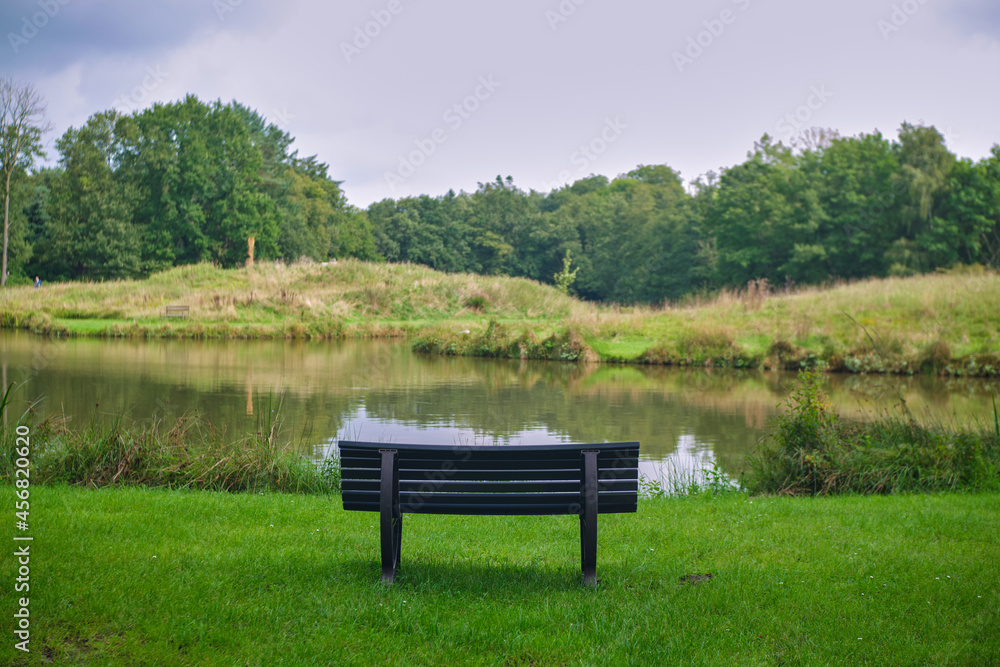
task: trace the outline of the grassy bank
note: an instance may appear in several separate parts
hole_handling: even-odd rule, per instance
[[[798,384],[786,403],[785,409],[776,419],[770,442],[764,443],[754,455],[748,457],[748,469],[743,480],[744,488],[753,494],[810,495],[845,494],[878,494],[964,490],[1000,492],[1000,416],[995,401],[991,424],[984,421],[976,427],[960,428],[918,424],[912,415],[884,416],[864,423],[840,417],[820,390],[818,375],[800,371]]]
[[[156,420],[137,424],[127,423],[120,414],[115,420],[70,428],[65,419],[49,418],[35,424],[28,415],[17,422],[31,433],[31,484],[66,484],[91,488],[130,486],[239,492],[331,493],[339,490],[339,470],[334,459],[319,468],[294,448],[281,434],[278,422],[270,419],[259,421],[255,433],[233,434],[221,431],[199,416],[183,416],[168,423]],[[0,437],[0,479],[14,479],[16,462],[23,454],[24,443],[18,438],[14,423],[8,423]],[[10,389],[0,399],[1,418],[10,393]]]
[[[440,273],[423,267],[346,261],[335,264],[259,265],[251,269],[223,270],[207,265],[177,268],[141,281],[14,287],[0,291],[0,327],[25,329],[51,335],[226,338],[331,338],[357,336],[410,336],[417,350],[445,354],[699,366],[799,369],[814,368],[847,372],[928,373],[996,377],[1000,370],[1000,274],[971,270],[901,279],[872,280],[827,288],[810,288],[775,294],[760,285],[682,304],[626,308],[579,302],[550,287],[524,279]],[[189,305],[189,319],[163,317],[167,304]]]
[[[1000,495],[748,499],[742,495],[640,501],[638,514],[601,516],[596,591],[580,587],[578,524],[564,517],[406,517],[401,578],[388,590],[379,583],[377,520],[373,514],[341,511],[337,496],[255,495],[132,489],[99,490],[40,487],[32,489],[30,582],[31,654],[15,652],[10,635],[0,648],[0,663],[16,665],[233,665],[374,664],[400,665],[855,664],[880,665],[983,665],[1000,663],[1000,526]],[[0,560],[0,577],[10,585],[16,577],[13,558]]]

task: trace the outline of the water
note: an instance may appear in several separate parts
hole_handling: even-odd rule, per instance
[[[51,339],[18,332],[0,332],[0,381],[19,385],[10,411],[18,416],[34,402],[37,415],[64,414],[76,425],[121,416],[136,422],[199,413],[216,426],[232,432],[249,432],[278,417],[284,435],[317,458],[328,455],[338,439],[441,444],[539,444],[640,440],[644,474],[654,477],[663,466],[681,475],[715,465],[736,478],[746,454],[753,450],[795,379],[793,374],[642,367],[418,356],[402,341],[289,342],[285,341],[235,342]],[[901,402],[922,421],[992,424],[992,396],[1000,392],[997,381],[838,375],[827,378],[830,399],[842,414],[861,415],[881,410],[899,411]]]

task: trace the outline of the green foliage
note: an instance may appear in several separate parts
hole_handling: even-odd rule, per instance
[[[328,467],[320,469],[282,440],[275,422],[270,422],[250,436],[232,436],[215,428],[199,417],[181,417],[169,426],[157,421],[136,426],[127,425],[123,414],[106,424],[92,423],[78,430],[71,429],[60,419],[48,419],[38,423],[26,420],[33,436],[31,481],[43,484],[66,484],[97,488],[113,486],[132,486],[199,489],[234,492],[278,491],[292,493],[322,493],[339,489],[335,470]],[[14,430],[10,429],[3,437],[2,476],[11,477],[15,442]]]
[[[228,267],[244,265],[249,237],[255,237],[255,258],[295,260],[304,256],[317,260],[348,257],[379,260],[371,225],[363,213],[347,204],[338,182],[329,179],[326,165],[288,151],[293,139],[238,102],[207,104],[190,95],[182,101],[157,105],[126,117],[113,111],[94,114],[82,128],[71,128],[56,142],[61,156],[59,169],[35,175],[35,198],[22,207],[30,222],[29,233],[34,257],[25,270],[48,281],[67,278],[102,279],[142,276],[171,266],[210,261]]]
[[[336,455],[330,455],[322,461],[319,467],[319,475],[329,490],[335,492],[340,492],[342,479],[340,458]]]
[[[71,128],[59,139],[60,167],[26,176],[14,196],[11,244],[12,275],[58,279],[104,279],[141,276],[173,266],[209,261],[228,267],[244,264],[248,236],[256,239],[256,258],[323,261],[346,257],[422,264],[443,271],[526,277],[587,299],[628,305],[673,302],[762,279],[776,286],[820,284],[835,279],[912,275],[960,263],[1000,266],[1000,146],[982,161],[956,160],[935,128],[904,123],[895,142],[874,134],[843,138],[829,131],[819,143],[783,145],[764,135],[742,163],[701,178],[687,191],[679,174],[667,165],[642,165],[614,179],[593,175],[548,193],[522,190],[510,176],[479,183],[476,192],[382,200],[361,211],[348,204],[338,181],[329,178],[326,165],[291,150],[293,138],[241,103],[206,103],[192,96],[128,115],[97,113],[82,128]],[[402,302],[399,318],[411,318]]]
[[[718,461],[713,460],[710,468],[689,471],[679,470],[669,462],[657,468],[657,477],[639,476],[639,494],[645,498],[660,498],[687,497],[705,495],[714,497],[742,492],[740,488],[719,465]]]
[[[568,294],[569,290],[576,278],[579,268],[571,270],[571,251],[567,248],[563,261],[563,266],[561,271],[553,276],[556,288],[564,294]]]
[[[775,419],[772,442],[764,443],[750,459],[744,486],[752,493],[824,495],[842,493],[876,494],[954,490],[983,491],[1000,491],[1000,432],[921,426],[911,419],[885,416],[868,423],[853,422],[838,417],[820,390],[818,375],[800,371],[798,382],[787,402],[783,413]]]

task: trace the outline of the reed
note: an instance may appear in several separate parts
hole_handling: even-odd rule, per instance
[[[282,437],[278,420],[261,422],[256,431],[247,435],[233,436],[195,415],[183,416],[168,424],[160,419],[136,425],[127,424],[123,413],[108,421],[93,421],[81,429],[71,429],[65,418],[48,418],[36,424],[27,417],[33,444],[31,477],[33,484],[66,484],[96,488],[125,486],[241,492],[330,493],[338,490],[335,477],[319,468]],[[4,430],[0,476],[10,479],[13,475],[14,428]]]
[[[955,491],[1000,491],[1000,418],[994,413],[994,427],[950,428],[940,424],[930,426],[918,424],[902,402],[903,415],[882,414],[863,422],[845,419],[836,414],[820,389],[818,375],[801,372],[798,384],[786,403],[784,412],[776,418],[772,436],[748,460],[748,467],[742,483],[750,493],[791,495],[872,494]]]

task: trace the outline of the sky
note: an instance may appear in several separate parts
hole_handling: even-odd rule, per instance
[[[363,208],[385,198],[475,190],[478,183],[511,176],[518,188],[546,192],[594,173],[613,178],[640,165],[667,164],[687,182],[741,162],[764,133],[787,143],[809,127],[831,128],[846,136],[878,131],[893,140],[903,122],[936,126],[955,155],[979,160],[1000,140],[1000,0],[714,0],[703,2],[632,0],[507,0],[500,2],[444,0],[368,0],[348,2],[237,0],[4,0],[0,9],[0,74],[33,84],[47,102],[51,130],[46,136],[50,164],[59,159],[53,144],[68,128],[83,125],[92,114],[113,108],[127,113],[194,94],[204,101],[237,101],[252,108],[295,138],[294,149],[325,162],[353,205]]]

